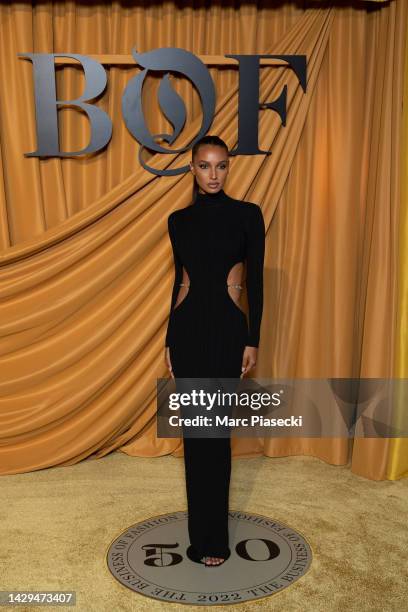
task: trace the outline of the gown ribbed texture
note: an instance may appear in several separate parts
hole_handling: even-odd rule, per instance
[[[166,339],[176,383],[178,378],[240,377],[244,346],[258,347],[263,306],[263,274],[265,239],[265,227],[261,208],[255,203],[233,199],[222,190],[216,193],[198,193],[192,205],[173,211],[168,218],[168,229],[173,251],[175,274]],[[190,543],[188,556],[195,561],[206,555],[226,558],[230,555],[228,531],[228,506],[231,465],[231,450],[230,437],[216,438],[207,437],[193,438],[184,436],[184,457],[188,511],[188,527]],[[248,317],[229,294],[227,283],[229,271],[238,262],[246,263],[246,284],[248,303]],[[175,307],[183,276],[183,265],[189,277],[188,292],[179,304]]]

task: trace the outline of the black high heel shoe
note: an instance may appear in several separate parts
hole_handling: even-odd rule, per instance
[[[194,562],[203,564],[207,567],[217,567],[221,565],[230,557],[231,552],[230,549],[221,562],[214,564],[206,562],[207,558],[211,556],[217,556],[215,555],[210,555],[204,556],[199,554],[197,550],[191,545],[186,550],[187,557]]]
[[[196,550],[191,544],[187,549],[186,552],[187,556],[190,560],[195,562],[198,563],[205,564],[205,561],[206,557],[199,554]]]
[[[223,560],[219,562],[215,563],[210,563],[206,561],[211,557],[204,557],[204,563],[205,567],[217,567],[223,564],[227,559],[228,558],[223,558]]]
[[[204,561],[205,567],[218,567],[224,563],[228,560],[231,554],[231,552],[229,548],[227,552],[227,554],[223,553],[222,556],[220,554],[219,558],[223,558],[224,559],[220,562],[216,563],[206,563],[206,561]],[[209,557],[217,557],[216,553],[212,555],[208,555],[206,559]]]
[[[222,564],[230,558],[231,552],[229,549],[228,552],[220,563],[207,563],[207,559],[210,557],[216,557],[216,555],[210,555],[204,556],[199,554],[197,550],[190,544],[186,551],[187,556],[190,560],[196,563],[200,563],[206,567],[217,567]]]

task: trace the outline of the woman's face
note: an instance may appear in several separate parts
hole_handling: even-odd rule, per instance
[[[194,158],[190,163],[190,169],[195,176],[199,187],[199,192],[215,193],[222,189],[229,170],[229,159],[228,154],[224,147],[218,145],[204,144],[199,147]]]

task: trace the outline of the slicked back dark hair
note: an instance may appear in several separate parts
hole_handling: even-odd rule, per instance
[[[193,145],[192,150],[192,159],[194,160],[200,146],[205,145],[213,145],[223,147],[229,156],[229,150],[227,144],[219,136],[215,135],[207,134],[201,138]],[[195,202],[199,188],[195,175],[194,178],[192,193],[192,200],[191,205]]]

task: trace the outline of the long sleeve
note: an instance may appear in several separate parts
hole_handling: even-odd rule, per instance
[[[249,328],[246,346],[259,347],[260,330],[263,308],[263,277],[265,242],[265,227],[263,215],[260,206],[252,203],[252,205],[248,211],[247,227],[246,231],[247,237],[247,269],[246,280],[249,311]]]
[[[176,243],[174,217],[174,213],[171,213],[168,218],[168,231],[173,251],[175,275],[171,299],[170,309],[167,329],[165,342],[165,346],[169,347],[172,341],[172,319],[171,314],[176,302],[180,284],[182,281],[182,275],[183,267],[177,250]]]

